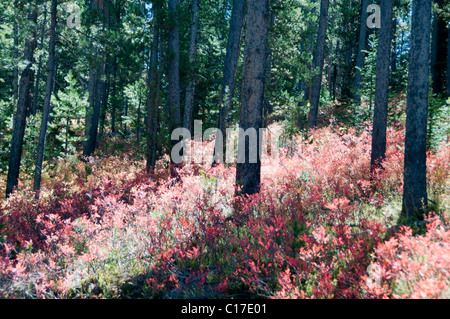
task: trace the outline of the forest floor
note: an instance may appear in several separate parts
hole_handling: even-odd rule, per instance
[[[42,191],[38,200],[34,198],[31,179],[22,179],[18,190],[8,200],[0,199],[0,297],[7,298],[332,298],[450,298],[450,231],[448,214],[450,181],[448,170],[450,163],[450,148],[448,144],[428,154],[428,181],[431,213],[421,222],[400,226],[403,162],[404,128],[396,122],[388,128],[387,155],[383,170],[373,179],[369,179],[371,139],[369,123],[353,128],[342,125],[336,120],[305,135],[298,135],[282,147],[277,158],[263,157],[261,193],[245,198],[235,196],[235,166],[186,163],[179,171],[178,181],[171,178],[168,157],[159,159],[155,173],[145,174],[145,160],[139,157],[135,144],[118,136],[100,141],[98,152],[86,162],[58,160],[44,168]],[[205,153],[212,151],[212,140],[195,145]],[[273,123],[270,127],[271,132],[281,132],[281,124]]]

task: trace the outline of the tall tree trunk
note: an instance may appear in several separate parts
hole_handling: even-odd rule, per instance
[[[124,114],[126,119],[128,116],[128,99],[129,98],[125,97],[125,112]],[[125,120],[124,127],[124,133],[126,137],[127,135],[127,123]]]
[[[112,90],[111,101],[111,132],[113,135],[116,131],[116,118],[117,100],[116,102],[117,96],[117,57],[114,57],[114,60],[112,68],[113,68],[112,87],[111,92]]]
[[[450,22],[449,20],[447,27],[448,31],[447,42],[447,98],[450,98]]]
[[[329,40],[329,49],[330,53],[328,58],[327,65],[326,75],[325,76],[327,80],[327,88],[331,95],[331,91],[332,85],[331,87],[332,78],[333,60],[335,57],[333,53],[335,49],[334,48],[335,41],[332,37]],[[331,12],[333,13],[330,18],[330,23],[328,23],[332,26],[334,26],[336,22],[336,17],[338,13],[335,10]],[[332,7],[336,8],[337,4],[336,0],[333,0]],[[336,39],[336,43],[337,45],[337,41]]]
[[[93,72],[93,89],[92,106],[89,113],[89,121],[86,122],[90,124],[87,128],[87,139],[84,145],[83,152],[83,156],[91,156],[94,151],[95,151],[97,139],[100,114],[102,102],[103,86],[103,82],[101,78],[104,72],[104,64],[100,62],[96,69],[92,70]]]
[[[179,7],[179,0],[168,0],[169,18],[168,41],[168,68],[167,72],[168,84],[168,91],[167,104],[169,111],[169,122],[170,134],[177,128],[179,128],[181,124],[180,95],[180,76],[179,72],[180,66],[180,49],[179,30],[180,30],[178,13]],[[171,177],[178,177],[176,170],[177,164],[176,166],[171,155],[173,146],[175,146],[181,140],[172,140],[169,150],[169,154],[171,161]]]
[[[33,97],[32,114],[35,115],[37,111],[38,103],[39,88],[39,84],[41,76],[42,60],[43,54],[41,54],[39,58],[39,59],[36,78],[35,83],[34,93]],[[45,2],[44,11],[44,19],[42,23],[41,33],[41,37],[39,46],[39,50],[43,50],[44,39],[46,23],[47,19],[47,6]]]
[[[14,39],[13,58],[14,67],[13,72],[13,101],[14,105],[17,105],[18,95],[18,84],[19,78],[18,80],[19,74],[18,64],[19,52],[19,25],[17,19],[18,19],[17,14],[18,16],[18,0],[14,0],[14,16],[13,35]]]
[[[99,134],[101,138],[104,134],[106,118],[106,114],[107,112],[109,95],[111,79],[110,80],[109,69],[109,65],[107,62],[105,65],[105,73],[106,79],[104,83],[104,87],[103,93],[104,91],[102,102],[101,112],[100,119],[100,130]]]
[[[233,5],[230,22],[226,53],[224,64],[222,84],[219,101],[219,119],[218,128],[222,134],[223,139],[220,142],[216,137],[215,150],[215,155],[214,159],[215,163],[222,161],[226,152],[226,128],[228,124],[228,112],[233,108],[233,100],[235,88],[236,71],[240,53],[242,33],[246,8],[246,0],[234,0]]]
[[[336,60],[333,64],[331,79],[331,94],[333,102],[336,100],[336,87],[338,72],[338,63]],[[336,54],[336,58],[340,49],[340,42],[338,38],[336,45],[336,51],[335,49]],[[338,58],[335,59],[338,60]]]
[[[116,99],[117,95],[117,78],[118,62],[118,58],[116,54],[114,54],[112,68],[112,75],[111,104],[111,132],[112,134],[116,133],[116,115],[117,103]],[[119,3],[116,7],[115,24],[116,28],[120,29],[121,17],[121,4],[119,1]]]
[[[429,82],[430,35],[431,31],[431,16],[432,0],[412,0],[411,44],[409,62],[408,85],[407,93],[405,147],[404,170],[404,178],[402,212],[402,217],[416,217],[421,219],[427,205],[426,158],[427,117]]]
[[[313,128],[317,126],[317,119],[320,99],[320,95],[322,79],[322,75],[324,60],[324,53],[326,36],[327,22],[328,18],[329,0],[321,0],[320,12],[319,19],[319,25],[317,38],[314,57],[313,61],[313,65],[314,69],[318,68],[320,73],[314,76],[311,88],[311,96],[310,100],[311,106],[308,118],[308,122],[309,128]]]
[[[393,41],[392,46],[390,61],[390,69],[391,74],[395,74],[397,69],[397,40],[396,36],[397,28],[397,18],[393,17],[392,31],[391,29],[392,34],[391,37]],[[391,76],[390,86],[391,84],[391,90],[395,92],[397,84]]]
[[[44,101],[42,118],[37,151],[37,157],[35,165],[34,184],[34,191],[40,191],[42,167],[44,156],[45,146],[45,142],[47,131],[47,127],[51,106],[50,107],[51,95],[54,87],[55,77],[55,58],[56,34],[57,12],[57,0],[52,0],[51,5],[51,22],[50,31],[49,52],[47,73],[46,92]]]
[[[149,70],[148,71],[148,77],[149,95],[147,101],[147,110],[146,129],[147,133],[146,146],[146,169],[148,173],[154,170],[156,162],[156,156],[153,156],[154,152],[156,155],[157,121],[157,98],[159,89],[158,86],[158,63],[160,31],[159,22],[160,17],[161,3],[158,1],[154,1],[153,6],[153,39],[151,49]]]
[[[34,61],[34,52],[36,48],[37,40],[36,29],[33,25],[30,36],[26,41],[24,55],[24,59],[28,64],[22,72],[19,85],[19,91],[17,105],[17,109],[14,118],[9,161],[6,189],[6,197],[9,197],[15,186],[17,186],[19,177],[23,142],[26,124],[27,106],[27,100],[29,100],[33,72],[32,68]],[[37,7],[35,2],[29,4],[31,9],[27,19],[35,26],[37,22]]]
[[[361,71],[364,65],[365,52],[367,45],[366,41],[367,37],[367,22],[368,14],[367,12],[368,0],[362,0],[361,16],[360,23],[359,37],[357,57],[356,66],[356,70],[354,84],[354,102],[358,105],[361,101],[360,91],[362,78],[362,73]]]
[[[138,104],[136,124],[136,145],[138,146],[138,150],[140,150],[140,143],[141,117],[141,105],[142,95],[142,91],[141,87],[140,87],[138,95]]]
[[[151,154],[151,163],[153,163],[153,167],[155,166],[157,158],[158,153],[161,153],[161,143],[158,142],[158,137],[160,118],[161,118],[160,109],[161,108],[163,95],[162,90],[162,78],[164,70],[163,69],[165,64],[164,57],[164,48],[162,38],[161,30],[160,28],[159,37],[159,49],[158,53],[159,57],[159,67],[157,72],[156,89],[156,102],[155,109],[156,115],[154,118],[154,123],[152,127],[153,144]]]
[[[179,69],[180,53],[179,30],[178,5],[178,0],[168,0],[169,7],[169,17],[170,23],[169,27],[168,56],[168,104],[172,123],[170,127],[172,130],[180,126],[181,122],[180,105],[180,86]]]
[[[89,78],[89,107],[86,116],[86,122],[85,133],[86,139],[83,145],[83,156],[91,156],[95,149],[97,140],[98,128],[101,107],[103,82],[101,78],[105,70],[104,57],[92,43],[91,46],[91,50],[95,59],[94,66],[91,66]],[[106,12],[98,9],[105,6],[103,3],[100,7],[100,0],[93,0],[90,9],[93,11],[97,10],[102,14]],[[101,61],[98,61],[99,56],[101,56]]]
[[[303,92],[303,101],[300,100],[297,105],[300,110],[306,101],[307,104],[311,99],[311,86],[309,81],[303,81],[299,80],[298,86],[298,90],[301,96]],[[314,55],[314,37],[313,33],[309,33],[307,38],[306,45],[303,43],[301,43],[301,51],[305,49],[308,55]],[[307,124],[307,115],[300,112],[297,121],[299,129],[303,129]],[[314,4],[311,10],[311,15],[315,15],[316,11],[316,5],[317,0],[311,0],[311,4]],[[305,68],[309,70],[310,76],[312,73],[313,67],[312,63],[308,62]],[[307,28],[310,29],[315,27],[314,23],[310,22],[307,24]],[[339,39],[338,41],[338,47],[339,45]]]
[[[199,22],[199,14],[200,0],[192,0],[192,16],[191,35],[189,49],[189,72],[188,76],[189,80],[188,86],[186,92],[184,113],[184,117],[183,126],[189,130],[191,130],[192,124],[192,116],[194,100],[195,88],[194,66],[196,61],[197,51],[197,45]]]
[[[432,45],[431,50],[431,68],[432,88],[434,94],[445,94],[445,77],[444,77],[447,61],[447,45],[448,47],[447,39],[448,33],[446,28],[447,24],[441,12],[438,11],[435,16],[433,20],[432,29],[432,37],[431,41]],[[438,9],[442,10],[444,4],[442,0],[437,0]]]
[[[253,194],[259,192],[261,173],[261,161],[260,128],[262,128],[262,107],[264,99],[264,87],[268,46],[270,0],[248,0],[248,10],[246,18],[246,31],[244,55],[243,76],[241,95],[240,128],[238,150],[238,161],[236,169],[236,186],[242,186],[242,194]],[[252,140],[251,136],[247,136],[244,132],[248,132],[252,135],[250,130],[255,130],[256,140]],[[256,155],[256,162],[252,160]]]
[[[272,51],[270,47],[270,45],[268,45],[268,50],[266,62],[265,83],[265,90],[266,92],[270,92],[271,88],[270,84],[271,80],[272,56]],[[263,111],[263,126],[266,127],[267,125],[267,120],[268,116],[272,113],[273,109],[273,107],[270,100],[267,95],[264,96]],[[270,11],[269,26],[269,35],[270,33],[271,28],[272,29],[275,22],[275,16],[274,12]]]
[[[389,67],[391,47],[391,34],[393,11],[393,0],[382,0],[380,8],[381,20],[381,26],[379,33],[377,52],[376,71],[375,94],[375,99],[373,123],[372,140],[371,165],[371,172],[373,172],[376,167],[381,167],[381,161],[385,159],[386,151],[386,140],[387,118],[389,91]]]
[[[96,74],[96,69],[93,67],[91,67],[89,73],[88,89],[89,97],[89,104],[86,111],[85,132],[85,140],[83,143],[83,156],[90,156],[91,152],[91,140],[90,136],[92,121],[95,105],[95,93],[97,92],[96,85],[97,87]],[[94,53],[94,58],[97,59],[97,53],[95,48],[92,45],[91,48]]]

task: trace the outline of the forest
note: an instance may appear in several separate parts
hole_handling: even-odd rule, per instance
[[[441,0],[0,0],[0,299],[450,299],[450,139],[450,2]]]

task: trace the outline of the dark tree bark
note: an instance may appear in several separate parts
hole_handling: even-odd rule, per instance
[[[158,142],[158,137],[160,118],[161,117],[160,110],[162,103],[163,94],[162,91],[162,78],[164,70],[163,69],[164,65],[165,65],[163,44],[161,32],[160,28],[159,45],[159,49],[158,53],[159,57],[159,67],[157,72],[156,89],[156,102],[155,109],[156,115],[154,119],[154,123],[152,127],[152,133],[154,137],[152,149],[151,154],[151,163],[153,163],[153,167],[155,166],[157,158],[158,153],[162,152],[161,148],[161,143]]]
[[[121,131],[123,131],[123,127],[124,109],[124,105],[125,97],[124,99],[125,85],[125,76],[127,75],[124,75],[124,77],[119,76],[119,77],[121,81],[120,83],[121,85],[120,89],[121,93],[120,106],[119,115],[119,126]]]
[[[180,103],[180,82],[179,69],[180,53],[179,30],[178,5],[178,0],[168,0],[169,16],[169,26],[168,57],[168,102],[171,124],[171,131],[180,126],[181,122]]]
[[[30,92],[32,85],[32,80],[33,72],[32,68],[34,61],[34,52],[36,48],[37,40],[36,28],[32,27],[31,33],[25,44],[24,56],[24,60],[29,62],[28,63],[22,72],[19,85],[19,91],[16,112],[14,116],[13,127],[13,133],[11,143],[9,162],[6,189],[6,197],[9,197],[13,190],[18,183],[22,153],[23,140],[26,126],[27,106],[27,101],[29,101]],[[37,21],[37,11],[36,2],[30,3],[31,10],[28,16],[28,20],[33,24],[36,25]]]
[[[226,152],[226,128],[228,124],[228,112],[233,108],[233,100],[235,89],[236,70],[240,52],[242,35],[246,6],[246,0],[234,0],[232,10],[227,45],[226,54],[224,63],[222,85],[219,102],[219,119],[218,128],[222,133],[222,148],[220,145],[220,141],[216,138],[214,162],[224,161],[224,155]]]
[[[261,151],[259,143],[260,137],[259,129],[262,128],[262,109],[264,98],[264,87],[268,46],[269,17],[270,5],[270,0],[248,0],[248,10],[246,18],[246,31],[244,55],[243,76],[241,95],[240,129],[244,131],[251,129],[256,130],[256,140],[251,145],[249,137],[239,133],[238,156],[238,161],[236,169],[236,186],[242,186],[241,194],[253,194],[259,192],[261,173]],[[256,153],[256,163],[252,163],[250,157],[250,152]],[[243,161],[239,159],[239,154],[244,155]]]
[[[104,91],[102,102],[101,112],[100,119],[100,130],[99,134],[101,138],[104,134],[106,118],[107,109],[108,107],[108,103],[110,88],[111,81],[109,72],[110,66],[109,68],[110,64],[106,63],[105,67],[105,71],[106,79],[104,83]]]
[[[91,146],[92,140],[90,136],[91,134],[91,128],[93,124],[93,120],[96,98],[95,96],[97,91],[96,68],[91,67],[89,74],[88,88],[89,98],[89,104],[86,111],[85,134],[86,139],[83,143],[83,156],[90,156],[92,147]],[[91,46],[91,48],[95,55],[94,56],[97,60],[97,54],[96,49]]]
[[[91,156],[94,151],[96,146],[100,114],[102,101],[103,87],[104,84],[101,76],[105,73],[105,65],[104,60],[107,58],[92,44],[91,46],[93,54],[95,60],[90,70],[89,81],[89,107],[87,111],[86,118],[85,136],[87,137],[83,145],[83,156]],[[98,11],[101,15],[106,16],[107,12],[107,5],[103,4],[100,0],[93,0],[91,4],[91,12]],[[101,56],[100,61],[96,60]]]
[[[98,131],[99,122],[102,100],[102,91],[103,87],[101,77],[104,71],[104,64],[100,63],[99,64],[96,69],[91,70],[92,77],[92,81],[90,93],[92,96],[88,113],[88,117],[86,121],[86,128],[85,132],[87,139],[83,145],[83,156],[91,156],[95,150],[96,146]],[[95,48],[93,52],[97,51]]]
[[[159,88],[158,87],[158,64],[160,32],[159,20],[160,16],[161,5],[159,1],[154,1],[153,6],[153,38],[150,56],[150,63],[148,73],[148,77],[149,95],[147,101],[146,132],[147,130],[146,147],[146,167],[147,173],[154,170],[156,162],[157,132],[157,112],[158,114],[157,105],[157,100]]]
[[[327,88],[331,95],[331,91],[332,85],[331,86],[332,79],[332,74],[333,66],[334,62],[333,62],[336,57],[333,53],[335,50],[334,45],[335,47],[334,39],[333,38],[329,39],[329,48],[330,54],[328,55],[327,68],[325,73],[326,73],[325,77],[327,78]],[[335,25],[336,21],[337,12],[333,12],[333,13],[330,17],[330,25],[333,26]],[[337,4],[336,0],[333,0],[332,7],[336,7],[338,5]],[[338,41],[336,41],[336,46],[338,43]]]
[[[142,95],[142,91],[140,88],[138,95],[138,104],[136,124],[136,144],[140,149],[140,143],[141,125],[141,105]]]
[[[268,95],[267,92],[270,92],[271,88],[271,79],[272,57],[272,51],[270,47],[270,45],[268,45],[268,50],[266,62],[265,85],[265,91],[266,93],[264,97],[263,110],[263,126],[266,127],[267,125],[267,119],[269,115],[273,112],[273,107],[270,100],[267,95]],[[274,12],[270,11],[269,26],[269,35],[270,33],[271,28],[272,29],[275,22],[275,16]]]
[[[104,71],[104,78],[101,82],[102,86],[102,98],[100,116],[100,125],[99,134],[101,138],[104,134],[105,124],[106,119],[106,115],[108,107],[109,94],[110,90],[111,80],[110,72],[111,67],[111,54],[105,54]],[[105,9],[106,26],[108,30],[111,30],[111,24],[109,10],[109,5]],[[112,58],[115,58],[114,55]]]
[[[33,99],[32,114],[36,115],[38,105],[39,85],[40,80],[41,76],[42,60],[43,55],[41,54],[39,58],[34,90]],[[45,30],[47,19],[47,6],[45,3],[44,10],[44,19],[42,23],[41,33],[41,37],[39,46],[39,50],[43,50],[43,46],[44,40]]]
[[[406,119],[405,151],[404,168],[404,178],[402,212],[402,217],[415,217],[421,219],[427,205],[426,159],[427,117],[429,82],[430,35],[431,31],[431,14],[432,0],[413,0],[412,5],[411,44],[409,63],[408,85],[407,94]]]
[[[361,71],[364,65],[365,52],[367,45],[366,41],[367,37],[367,22],[368,14],[367,12],[368,0],[362,0],[361,5],[362,5],[361,12],[360,26],[359,35],[358,48],[356,66],[354,85],[354,101],[357,105],[361,102],[360,89],[361,88],[362,72]]]
[[[128,116],[128,99],[129,98],[125,97],[125,110],[124,115],[126,119]],[[127,135],[127,124],[125,121],[124,126],[124,133],[126,137]]]
[[[181,101],[180,92],[180,43],[179,34],[180,30],[178,13],[179,7],[179,0],[168,0],[169,17],[168,40],[167,77],[168,83],[167,107],[169,112],[168,121],[169,122],[170,134],[176,129],[181,127],[181,114],[180,105]],[[175,139],[177,140],[172,140],[169,149],[169,154],[171,162],[170,168],[171,170],[171,176],[179,180],[178,174],[176,170],[179,165],[174,163],[172,156],[172,149],[182,139]]]
[[[394,16],[392,28],[391,33],[392,31],[392,33],[391,37],[393,41],[392,42],[392,48],[391,53],[390,64],[391,74],[395,74],[397,67],[397,40],[396,36],[397,26],[397,20]],[[395,90],[396,85],[395,81],[391,81],[391,84],[392,90]]]
[[[116,133],[116,117],[117,103],[116,99],[117,95],[117,77],[118,63],[118,59],[117,54],[115,54],[113,59],[112,66],[112,77],[111,81],[112,81],[111,87],[112,85],[111,92],[111,133]],[[115,24],[116,28],[120,28],[121,16],[121,3],[119,2],[115,9],[116,14],[115,17]]]
[[[44,101],[42,118],[41,123],[35,168],[34,181],[34,191],[40,191],[42,167],[44,157],[45,145],[45,141],[47,132],[47,128],[51,107],[50,102],[55,80],[55,60],[56,34],[57,12],[57,0],[52,0],[51,5],[51,23],[50,30],[49,53],[47,73],[46,92]]]
[[[338,53],[340,50],[340,42],[338,38],[336,45],[336,50],[335,48],[336,56],[335,60],[336,59],[332,65],[332,68],[330,76],[330,93],[332,97],[333,103],[336,99],[336,88],[337,84],[338,68],[338,58]]]
[[[194,66],[196,61],[197,51],[197,44],[199,24],[199,16],[200,0],[192,0],[192,17],[191,34],[189,48],[189,68],[188,75],[189,81],[188,86],[186,92],[184,113],[184,117],[183,126],[190,131],[192,126],[192,117],[194,101],[195,87]]]
[[[112,65],[113,70],[111,95],[111,133],[116,133],[116,115],[117,103],[116,99],[117,95],[117,57],[115,57],[113,63],[113,67]]]
[[[432,28],[431,51],[431,70],[432,88],[434,94],[445,94],[445,71],[447,67],[447,45],[448,47],[447,39],[448,35],[447,26],[445,19],[439,11],[435,16],[433,20]],[[444,2],[441,0],[436,1],[439,9],[442,9]]]
[[[329,0],[321,0],[320,12],[319,19],[319,25],[317,38],[313,62],[313,67],[314,69],[318,68],[320,73],[314,76],[311,88],[311,96],[310,101],[311,105],[309,114],[308,118],[308,122],[309,128],[313,128],[317,126],[317,118],[319,106],[321,86],[322,80],[322,75],[324,60],[324,53],[326,36],[327,22],[328,18]]]
[[[447,27],[448,31],[447,42],[447,84],[447,98],[449,98],[450,96],[450,22],[449,20]]]
[[[14,105],[17,105],[18,95],[18,91],[19,71],[18,67],[19,49],[18,50],[19,42],[19,26],[17,21],[18,7],[18,0],[14,0],[14,13],[15,13],[13,29],[14,44],[13,53],[14,66],[13,73],[13,101]]]
[[[302,94],[303,92],[303,101],[298,102],[298,107],[301,108],[304,104],[304,100],[307,104],[311,99],[311,85],[304,81],[302,83],[301,79],[298,84],[298,91]],[[313,33],[309,33],[306,43],[301,43],[301,50],[306,50],[309,54],[314,55],[314,44]],[[297,121],[299,129],[304,129],[307,124],[307,114],[299,114]],[[312,63],[307,63],[306,67],[309,71],[312,75],[313,67]],[[312,23],[308,23],[307,29],[310,29],[316,27]],[[316,12],[316,6],[313,6],[311,10],[311,14],[314,15]],[[317,0],[311,0],[311,4],[317,2]],[[338,41],[337,47],[339,47],[339,39]]]
[[[373,172],[375,168],[382,167],[381,162],[385,159],[386,147],[386,140],[387,118],[389,91],[389,70],[391,46],[391,34],[393,11],[393,0],[382,0],[380,8],[381,20],[381,27],[379,31],[377,54],[376,69],[375,98],[373,124],[372,139],[371,166],[371,172]]]

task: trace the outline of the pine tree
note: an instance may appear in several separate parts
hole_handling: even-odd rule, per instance
[[[42,118],[40,130],[35,168],[34,183],[34,191],[40,191],[42,167],[44,157],[45,143],[47,132],[47,128],[50,112],[50,106],[51,96],[53,91],[55,78],[55,65],[56,55],[55,50],[57,38],[56,37],[57,9],[58,0],[52,0],[51,5],[51,22],[50,31],[49,54],[47,72],[46,93],[44,101]]]
[[[242,186],[242,194],[253,194],[259,192],[261,173],[260,144],[260,133],[259,129],[262,128],[262,110],[264,99],[264,87],[266,67],[266,62],[268,51],[269,11],[270,5],[268,0],[248,0],[248,10],[246,18],[246,31],[244,55],[243,77],[240,118],[239,124],[240,128],[238,150],[238,161],[236,169],[236,182],[237,186]],[[251,130],[256,134],[256,139],[251,140]],[[252,160],[252,155],[256,158],[256,162]],[[250,137],[244,134],[249,133]]]
[[[426,172],[427,122],[428,97],[429,89],[429,69],[430,47],[431,21],[431,14],[432,0],[413,0],[412,7],[411,44],[409,62],[408,87],[407,93],[406,122],[404,173],[403,199],[402,206],[402,216],[410,218],[422,218],[428,204]]]

